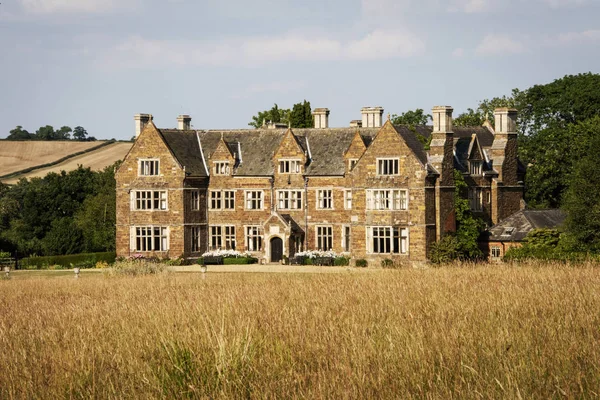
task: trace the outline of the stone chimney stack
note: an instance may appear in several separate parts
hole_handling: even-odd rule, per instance
[[[382,107],[378,106],[379,107],[364,107],[361,109],[362,119],[362,127],[368,127],[366,128],[377,127],[382,127],[382,118],[384,110]]]
[[[312,113],[314,121],[314,128],[320,129],[323,128],[328,128],[329,126],[328,117],[329,119],[330,110],[327,108],[315,108],[313,112]]]
[[[456,224],[455,215],[453,210],[454,206],[454,149],[452,125],[452,116],[453,108],[449,106],[437,106],[432,108],[433,124],[433,129],[429,153],[429,161],[434,168],[439,173],[439,177],[436,181],[435,187],[436,209],[436,240],[440,240],[447,232],[452,232],[456,230]]]
[[[498,108],[494,110],[495,124],[495,134],[517,134],[516,126],[517,114],[517,109],[503,108]]]
[[[153,118],[151,114],[137,114],[134,116],[135,126],[135,135],[136,139],[141,133],[144,129],[145,127]]]
[[[178,130],[190,130],[191,128],[191,117],[188,115],[180,115],[177,117],[178,125]]]

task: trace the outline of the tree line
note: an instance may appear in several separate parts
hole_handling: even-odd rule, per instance
[[[41,127],[34,133],[29,132],[19,125],[10,131],[7,140],[23,141],[30,140],[42,140],[46,141],[59,140],[91,141],[98,140],[93,136],[88,136],[88,132],[82,126],[77,126],[73,129],[68,126],[63,126],[60,128],[55,130],[53,126],[49,125]]]
[[[39,255],[57,255],[74,254],[86,252],[115,251],[115,184],[114,173],[117,164],[107,167],[102,171],[96,171],[80,166],[71,172],[51,173],[42,178],[22,179],[15,185],[10,186],[0,183],[0,249],[13,252],[17,251],[20,256]]]

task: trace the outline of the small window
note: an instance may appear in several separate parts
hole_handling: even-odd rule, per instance
[[[281,160],[279,163],[279,173],[286,174],[296,174],[300,173],[300,167],[301,161],[299,160]]]
[[[246,251],[262,251],[262,228],[259,226],[246,226]]]
[[[210,244],[211,250],[226,249],[236,249],[236,235],[235,226],[224,225],[226,226],[210,226]]]
[[[298,190],[281,190],[277,192],[277,199],[278,209],[285,210],[289,210],[296,209],[294,210],[302,209],[302,191]]]
[[[229,175],[230,171],[229,162],[225,161],[214,162],[214,174],[217,175]]]
[[[248,191],[245,193],[246,197],[246,209],[251,210],[262,210],[263,208],[263,192],[261,191]]]
[[[134,197],[133,210],[167,210],[167,191],[135,191]]]
[[[501,256],[501,250],[499,246],[492,246],[491,249],[491,257],[494,258],[500,258]]]
[[[481,175],[482,173],[482,161],[470,161],[470,174],[473,175]]]
[[[227,191],[223,191],[223,196],[224,200],[223,209],[228,210],[234,210],[235,208],[235,191],[229,190],[225,190]]]
[[[351,228],[349,225],[346,225],[342,226],[342,248],[344,252],[350,252],[351,250]]]
[[[377,175],[399,175],[399,161],[398,157],[393,159],[377,159]]]
[[[367,202],[367,210],[407,210],[408,206],[408,191],[400,189],[386,189],[382,190],[366,190]]]
[[[135,235],[136,251],[142,252],[157,251],[168,251],[168,228],[159,226],[144,226],[135,228]]]
[[[352,209],[352,201],[353,195],[352,190],[345,190],[344,193],[344,208],[347,209]]]
[[[482,211],[482,189],[480,188],[469,188],[468,193],[469,201],[471,210],[474,211]]]
[[[192,227],[191,230],[191,251],[194,252],[199,252],[200,250],[200,242],[201,238],[200,231],[200,227]]]
[[[332,190],[327,189],[329,190],[318,190],[317,193],[317,208],[320,209],[333,209],[333,199]]]
[[[191,192],[191,209],[195,211],[199,210],[200,208],[200,194],[198,190],[195,190]]]
[[[210,209],[215,210],[220,210],[222,207],[222,192],[220,191],[211,191],[210,194]]]
[[[349,159],[348,162],[349,171],[353,170],[356,165],[358,161],[358,159]]]
[[[332,249],[333,239],[333,230],[331,226],[316,226],[316,246],[318,250],[328,251]]]
[[[502,236],[507,236],[509,237],[514,233],[515,229],[514,227],[506,227],[501,235]]]
[[[140,160],[139,167],[139,175],[142,176],[155,176],[159,175],[159,160]]]

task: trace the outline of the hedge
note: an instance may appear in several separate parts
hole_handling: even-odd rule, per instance
[[[114,263],[116,256],[115,252],[103,252],[99,253],[85,253],[68,255],[56,256],[30,257],[19,260],[19,264],[20,268],[29,269],[47,269],[49,266],[58,265],[64,268],[71,268],[71,263],[73,267],[88,268],[94,268],[98,261],[104,261],[110,264]]]
[[[228,257],[223,259],[223,265],[240,264],[254,264],[258,262],[258,259],[251,257]]]

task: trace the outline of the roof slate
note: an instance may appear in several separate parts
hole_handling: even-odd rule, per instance
[[[523,241],[529,232],[534,229],[547,228],[558,228],[563,224],[566,216],[564,212],[558,209],[544,209],[542,210],[533,209],[529,210],[522,210],[508,217],[501,222],[489,228],[489,236],[488,241]],[[510,228],[514,228],[511,232]]]
[[[192,130],[160,129],[161,134],[179,162],[186,168],[186,172],[193,176],[208,176],[203,163],[196,135],[200,137],[203,153],[208,164],[222,136],[233,154],[238,153],[238,141],[241,152],[241,162],[234,171],[235,176],[267,176],[275,174],[272,159],[288,128],[282,129],[203,130],[197,131]],[[329,176],[344,175],[346,169],[344,155],[358,130],[366,146],[369,147],[380,128],[366,128],[347,127],[322,129],[310,128],[298,128],[292,129],[297,141],[303,150],[311,155],[311,160],[306,170],[306,175],[321,176]],[[427,138],[432,134],[432,126],[419,126],[411,127],[400,125],[394,125],[396,130],[423,165],[427,165],[427,154],[415,132]],[[488,147],[493,141],[493,135],[486,127],[477,127],[467,128],[455,127],[455,145],[461,154],[466,151],[472,134],[476,133],[482,147]]]

